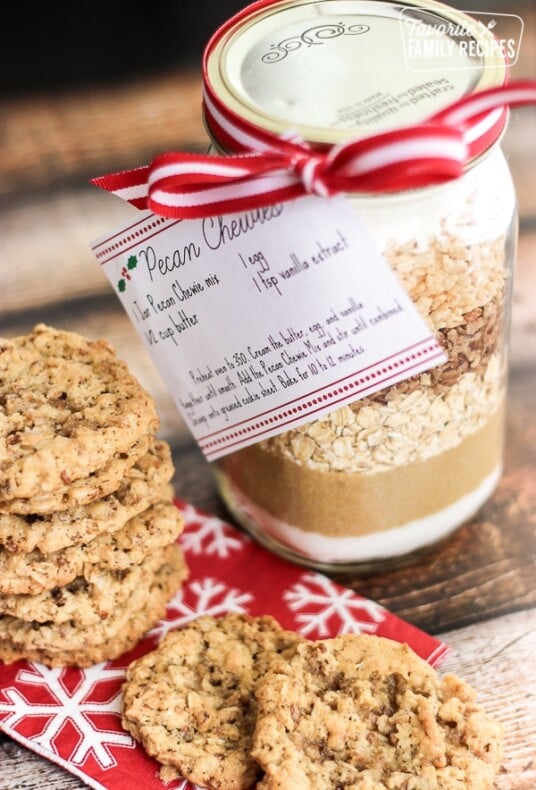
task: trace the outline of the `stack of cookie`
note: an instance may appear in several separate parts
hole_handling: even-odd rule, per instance
[[[130,664],[123,687],[122,724],[161,765],[161,778],[166,781],[180,776],[212,790],[324,790],[341,788],[369,790],[491,790],[502,758],[503,727],[476,704],[476,691],[454,675],[441,676],[406,645],[379,636],[349,634],[313,642],[282,629],[274,618],[231,613],[218,618],[205,615],[176,631],[169,632],[156,649]]]
[[[23,657],[53,666],[72,665],[85,666],[115,658],[134,646],[164,614],[166,605],[188,574],[183,555],[176,541],[184,522],[173,502],[170,482],[174,469],[168,444],[156,438],[158,422],[154,401],[107,343],[39,324],[27,335],[0,342],[0,661],[10,662]]]

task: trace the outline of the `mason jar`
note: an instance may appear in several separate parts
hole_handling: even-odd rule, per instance
[[[502,471],[507,369],[507,344],[517,232],[516,197],[509,169],[500,147],[508,113],[505,109],[480,119],[469,131],[471,158],[461,177],[416,188],[347,195],[357,214],[448,356],[444,363],[304,424],[220,458],[213,466],[221,495],[237,522],[263,544],[298,563],[328,571],[365,569],[402,562],[438,543],[478,512],[495,490]],[[389,0],[287,0],[252,4],[216,33],[205,52],[205,85],[209,99],[262,132],[298,135],[313,146],[324,147],[389,129],[418,123],[461,97],[505,82],[506,72],[503,51],[488,29],[463,13],[437,2],[395,4]],[[216,150],[230,150],[225,130],[208,118],[206,124]]]

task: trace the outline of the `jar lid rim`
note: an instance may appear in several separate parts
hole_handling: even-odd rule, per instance
[[[342,58],[340,68],[345,69],[344,56],[355,51],[355,31],[344,27],[343,19],[352,21],[351,12],[357,20],[374,11],[378,19],[395,18],[394,13],[417,11],[421,14],[431,14],[451,25],[464,25],[472,41],[494,41],[492,33],[467,14],[435,0],[406,0],[402,6],[391,0],[257,0],[232,17],[214,32],[203,53],[204,111],[209,133],[216,143],[229,150],[258,149],[259,140],[268,142],[274,137],[292,133],[314,146],[322,148],[397,127],[397,122],[375,126],[368,121],[365,127],[352,119],[352,125],[311,124],[312,103],[306,104],[305,120],[291,117],[285,108],[281,111],[274,104],[278,92],[277,77],[269,101],[258,86],[259,71],[252,77],[252,60],[258,64],[261,47],[265,47],[265,64],[271,63],[268,59],[278,47],[266,51],[266,31],[291,30],[288,22],[311,21],[311,13],[324,13],[314,30],[325,31],[323,39],[313,40],[308,28],[306,39],[280,41],[279,52],[286,46],[288,54],[304,45],[294,84],[286,92],[298,91],[302,71],[323,48],[313,46],[329,39],[341,38],[334,53]],[[507,77],[507,66],[502,51],[494,47],[484,50],[485,57],[479,69],[475,69],[471,75],[456,79],[458,92],[462,97],[490,87],[504,85]],[[480,155],[499,139],[507,123],[508,109],[501,107],[486,112],[471,121],[465,131],[471,159]],[[434,109],[443,110],[453,95],[449,89],[443,100],[436,97],[431,100]],[[400,127],[407,126],[412,110],[411,105],[400,116]],[[331,54],[323,52],[319,68],[325,68]],[[279,74],[293,77],[293,66],[282,71],[278,64]],[[424,122],[426,115],[415,111],[415,123]],[[431,103],[418,95],[423,110]],[[230,129],[239,131],[238,140]],[[324,85],[329,93],[329,77]],[[243,74],[250,83],[244,86]],[[339,87],[338,101],[344,89]],[[248,137],[256,142],[248,146]],[[289,60],[284,54],[279,60]],[[348,93],[350,102],[353,90]]]

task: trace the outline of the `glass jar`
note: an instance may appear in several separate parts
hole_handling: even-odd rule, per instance
[[[507,370],[507,341],[517,233],[516,198],[511,176],[499,144],[504,122],[487,137],[461,177],[440,185],[383,194],[348,196],[359,216],[449,357],[445,363],[307,423],[221,458],[214,467],[221,495],[236,520],[262,543],[299,563],[327,571],[367,568],[398,563],[438,542],[474,515],[492,494],[501,476]],[[459,70],[459,61],[441,62],[428,83],[452,86],[450,91],[431,94],[391,114],[377,108],[363,115],[362,95],[382,94],[384,110],[395,94],[421,96],[424,90],[407,65],[407,40],[394,47],[395,5],[384,0],[256,3],[216,36],[207,51],[206,78],[233,110],[261,128],[282,132],[291,128],[315,144],[331,143],[423,118],[461,96],[504,79],[504,61],[493,52]],[[348,45],[351,29],[373,31],[379,26],[378,35],[388,46],[379,53],[370,39],[366,50],[379,68],[361,91],[339,81],[350,65],[363,74],[363,62]],[[437,18],[464,22],[464,38],[491,35],[476,29],[469,18],[438,3],[419,4],[419,20],[423,21],[423,5]],[[288,63],[302,47],[309,59],[263,78],[262,56]],[[276,84],[286,73],[285,89],[278,95]],[[309,86],[316,81],[321,91],[315,98]],[[313,41],[322,30],[332,33]],[[211,128],[217,146],[223,145]]]

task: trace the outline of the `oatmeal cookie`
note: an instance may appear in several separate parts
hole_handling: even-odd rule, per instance
[[[148,451],[153,440],[152,436],[146,435],[137,440],[126,453],[116,453],[109,462],[86,477],[62,486],[54,491],[41,493],[29,498],[14,498],[8,501],[0,499],[0,514],[41,515],[56,511],[61,511],[74,507],[84,506],[115,491],[132,466],[136,464]]]
[[[202,616],[183,628],[168,634],[156,650],[133,662],[127,670],[123,702],[123,725],[163,767],[162,774],[166,780],[178,775],[205,787],[226,790],[244,790],[251,787],[259,774],[258,767],[249,754],[256,713],[253,688],[266,671],[272,658],[303,639],[296,634],[284,631],[271,616],[255,617],[234,613],[218,618]]]
[[[67,585],[54,588],[36,595],[0,595],[0,615],[10,615],[24,621],[33,621],[41,623],[52,622],[57,625],[69,622],[80,627],[91,626],[105,619],[122,606],[127,599],[144,580],[154,574],[162,564],[164,548],[156,548],[139,562],[122,569],[105,569],[100,565],[87,565],[84,569],[84,574],[77,577]]]
[[[40,662],[50,666],[74,665],[86,668],[100,661],[113,660],[134,647],[140,640],[165,614],[167,604],[189,573],[180,546],[173,544],[162,550],[162,563],[156,572],[144,578],[125,602],[104,620],[87,630],[69,622],[60,624],[28,622],[6,615],[0,617],[0,662],[9,663],[21,659]]]
[[[475,691],[456,677],[447,674],[441,680],[434,670],[408,647],[384,638],[367,635],[346,635],[331,639],[297,645],[291,657],[284,661],[278,659],[258,684],[256,693],[258,710],[252,753],[266,773],[258,788],[264,790],[306,790],[346,788],[354,790],[491,790],[501,759],[502,729],[475,702]]]
[[[146,453],[127,470],[117,489],[108,494],[85,505],[74,506],[65,510],[41,514],[32,513],[26,516],[0,513],[0,577],[5,563],[9,561],[9,553],[27,553],[37,550],[45,555],[75,545],[86,543],[104,532],[112,533],[124,526],[128,520],[162,498],[163,487],[171,480],[174,470],[169,445],[163,441],[155,441]],[[172,493],[171,488],[165,488],[166,498],[171,499]]]
[[[151,506],[130,520],[120,529],[114,532],[101,534],[86,544],[72,546],[46,555],[36,550],[27,554],[8,554],[4,552],[0,559],[4,561],[0,568],[0,595],[35,595],[70,583],[78,576],[87,575],[96,564],[100,570],[121,571],[141,562],[152,551],[173,542],[181,534],[184,524],[182,514],[171,501],[163,501]]]
[[[159,424],[154,401],[107,342],[100,340],[93,341],[76,334],[39,324],[27,335],[0,341],[0,498],[6,502],[16,498],[28,498],[53,491],[89,475],[109,462],[115,454],[128,452],[136,440],[145,435],[154,434]]]

